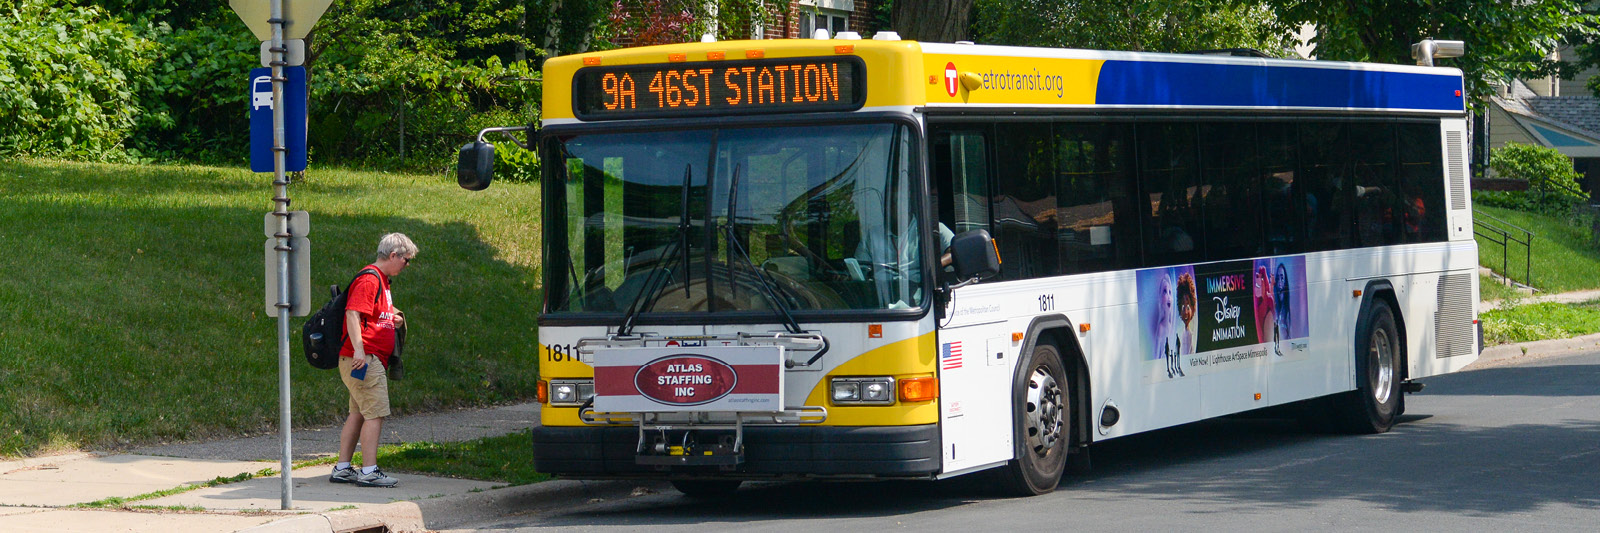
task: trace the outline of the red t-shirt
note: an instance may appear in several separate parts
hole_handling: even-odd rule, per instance
[[[347,300],[346,311],[358,311],[361,315],[361,331],[363,343],[363,349],[366,354],[378,356],[386,368],[389,357],[394,351],[396,339],[394,317],[395,309],[392,302],[388,277],[373,264],[365,268],[378,272],[376,276],[363,274],[357,278],[351,287]],[[347,334],[340,353],[341,357],[354,357],[354,348]]]

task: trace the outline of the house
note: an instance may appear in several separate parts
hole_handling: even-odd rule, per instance
[[[1477,146],[1491,151],[1512,142],[1550,147],[1571,158],[1577,171],[1583,175],[1580,185],[1593,194],[1600,189],[1600,100],[1584,86],[1589,78],[1600,74],[1600,69],[1591,68],[1567,80],[1554,77],[1526,80],[1514,80],[1498,88],[1483,116],[1487,129],[1486,141]],[[1572,48],[1564,48],[1557,52],[1560,58],[1576,60]],[[1486,153],[1475,156],[1474,165],[1484,169]]]

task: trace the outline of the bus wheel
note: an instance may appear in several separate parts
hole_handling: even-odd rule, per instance
[[[1063,475],[1070,437],[1068,426],[1071,393],[1059,351],[1054,345],[1040,342],[1026,362],[1027,371],[1022,380],[1014,385],[1013,400],[1015,408],[1014,423],[1015,458],[1006,466],[1004,476],[1008,491],[1016,495],[1027,496],[1049,493],[1055,489]]]
[[[1358,327],[1356,362],[1357,390],[1345,394],[1339,402],[1342,413],[1338,415],[1348,432],[1366,434],[1386,432],[1392,427],[1399,413],[1401,397],[1400,341],[1393,312],[1386,300],[1379,299],[1374,301],[1365,320]]]
[[[725,496],[735,492],[742,482],[741,480],[672,480],[671,483],[675,489],[687,496],[695,498],[703,498]]]

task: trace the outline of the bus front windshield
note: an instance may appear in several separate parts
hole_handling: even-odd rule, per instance
[[[911,173],[913,140],[908,127],[895,123],[737,128],[548,136],[545,148],[545,273],[549,313],[624,313],[637,305],[644,316],[677,313],[850,311],[910,309],[921,306],[924,290],[918,200]]]

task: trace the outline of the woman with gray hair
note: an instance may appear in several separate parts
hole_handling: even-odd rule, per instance
[[[404,315],[393,304],[389,280],[405,269],[417,254],[417,246],[402,233],[390,233],[381,237],[375,262],[363,269],[350,286],[345,312],[346,339],[341,350],[339,367],[341,378],[349,392],[349,414],[341,433],[339,459],[330,478],[330,482],[372,487],[394,487],[399,481],[383,473],[377,466],[377,451],[383,421],[390,413],[387,370],[397,345],[397,333],[405,324]],[[358,470],[350,464],[358,442],[363,452],[363,467]]]

